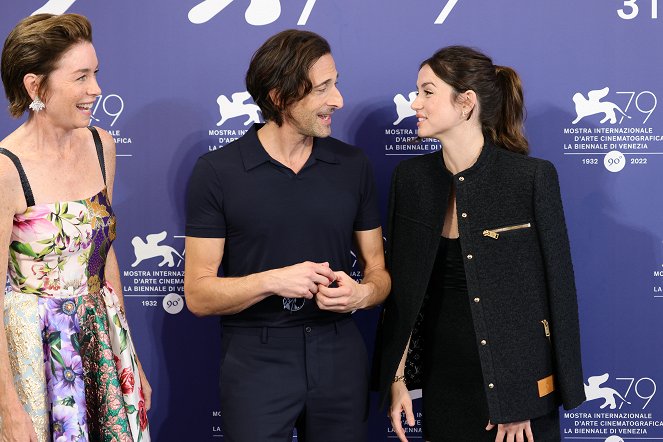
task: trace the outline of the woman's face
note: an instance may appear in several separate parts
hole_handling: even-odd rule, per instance
[[[54,71],[52,71],[48,79],[48,90],[45,102],[46,108],[43,112],[52,124],[67,130],[89,126],[94,102],[101,93],[96,77],[98,69],[98,62],[95,50],[92,44],[88,42],[82,42],[74,45],[63,55]]]
[[[417,80],[417,97],[410,107],[416,111],[418,136],[422,138],[440,138],[460,125],[465,119],[462,115],[462,107],[458,103],[452,87],[439,78],[428,65],[424,65],[419,72]]]

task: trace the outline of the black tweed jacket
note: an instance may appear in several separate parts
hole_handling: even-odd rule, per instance
[[[387,234],[387,258],[392,280],[392,291],[386,302],[380,319],[374,364],[374,385],[381,391],[381,405],[386,403],[395,373],[409,337],[413,333],[407,365],[408,388],[417,388],[417,376],[421,372],[416,324],[421,318],[421,309],[438,247],[450,190],[455,186],[459,230],[474,328],[476,334],[490,417],[494,424],[532,419],[548,413],[561,404],[567,409],[576,407],[585,400],[581,362],[577,300],[569,245],[556,170],[550,162],[510,152],[487,144],[472,167],[456,175],[449,174],[440,152],[417,157],[400,163],[393,174]]]

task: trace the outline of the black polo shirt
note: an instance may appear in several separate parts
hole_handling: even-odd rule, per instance
[[[294,172],[269,156],[257,138],[257,130],[263,125],[255,124],[244,136],[221,149],[206,154],[199,158],[189,181],[186,237],[225,238],[225,248],[222,263],[223,274],[227,276],[243,276],[307,261],[328,262],[333,270],[351,273],[353,232],[375,229],[381,225],[373,174],[368,159],[361,150],[333,138],[315,138],[311,155],[299,173]],[[314,300],[293,300],[274,295],[236,314],[224,316],[223,324],[238,326],[290,326],[319,321],[338,319],[340,314],[320,310]]]

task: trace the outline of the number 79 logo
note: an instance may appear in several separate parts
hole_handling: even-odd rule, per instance
[[[277,20],[280,15],[281,9],[280,0],[250,0],[250,4],[245,13],[245,18],[248,23],[255,26],[267,25]],[[204,0],[189,11],[188,18],[193,24],[202,24],[213,18],[235,0]],[[39,13],[63,14],[77,0],[48,0],[42,7],[34,11],[32,15]],[[434,24],[443,24],[459,0],[448,0],[436,19]],[[305,26],[317,0],[307,0],[296,25]],[[633,18],[637,13],[636,0],[624,0],[625,6],[631,7],[632,11],[631,16],[625,17],[623,10],[619,11],[621,18]],[[652,0],[653,6],[658,0]]]
[[[248,23],[255,26],[261,26],[270,24],[274,22],[280,17],[281,11],[281,7],[280,0],[250,0],[250,3],[245,12],[245,18]],[[189,21],[195,24],[200,24],[205,23],[217,15],[235,0],[204,0],[189,10],[188,17]],[[297,24],[301,26],[306,25],[317,0],[307,0],[303,8],[299,18]],[[434,23],[437,24],[443,24],[459,0],[448,0]]]
[[[267,25],[274,22],[280,17],[281,11],[281,7],[280,0],[250,0],[250,3],[245,12],[245,18],[248,24],[259,26]],[[189,11],[188,16],[189,21],[195,24],[201,24],[207,22],[217,15],[235,0],[204,0]],[[297,23],[299,25],[305,25],[317,0],[307,0]]]

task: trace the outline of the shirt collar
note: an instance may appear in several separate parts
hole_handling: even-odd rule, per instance
[[[248,171],[266,162],[270,162],[272,159],[262,145],[258,137],[257,132],[265,123],[256,123],[238,140],[240,143],[240,151],[245,170]],[[314,138],[313,148],[311,155],[307,161],[305,167],[317,160],[332,164],[338,163],[339,161],[328,139],[324,138]]]
[[[271,158],[261,144],[257,135],[257,130],[261,128],[264,124],[256,123],[238,140],[240,144],[240,151],[245,170],[248,171],[262,164],[271,160]]]
[[[314,142],[311,157],[324,162],[332,164],[336,164],[340,162],[339,161],[333,149],[332,144],[330,138],[314,138]]]

